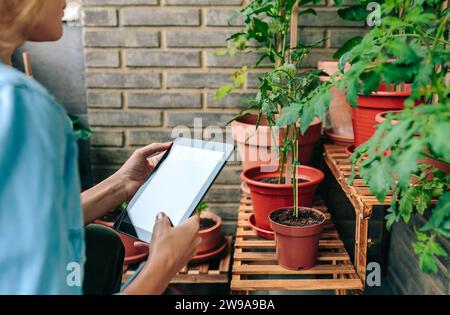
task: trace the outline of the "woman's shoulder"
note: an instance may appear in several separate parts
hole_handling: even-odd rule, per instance
[[[51,95],[48,92],[41,84],[25,75],[25,74],[14,68],[1,63],[0,64],[0,90],[9,88],[13,88],[22,89],[34,93],[39,94],[44,97],[52,99]]]
[[[62,107],[58,104],[50,93],[39,83],[35,80],[31,79],[21,72],[7,65],[0,63],[0,100],[4,97],[9,98],[13,97],[16,98],[23,96],[31,97],[38,102],[43,104],[47,104],[49,106],[41,105],[41,110],[46,109],[61,114],[65,113]],[[27,108],[31,109],[36,108],[35,104],[22,104]]]

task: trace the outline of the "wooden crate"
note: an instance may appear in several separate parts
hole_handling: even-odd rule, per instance
[[[316,266],[310,269],[294,271],[285,269],[276,263],[275,252],[275,241],[259,238],[247,220],[253,212],[250,196],[243,193],[241,198],[235,244],[232,272],[231,291],[237,294],[247,294],[251,291],[281,290],[296,291],[332,290],[337,294],[344,294],[351,290],[360,290],[363,286],[359,279],[341,240],[327,213],[328,219],[320,240],[318,262]],[[323,202],[317,201],[314,207],[326,213],[326,208]]]
[[[229,283],[229,275],[231,256],[232,236],[226,236],[228,243],[228,248],[217,258],[207,262],[196,264],[189,264],[186,266],[172,279],[171,284],[212,284]],[[127,281],[131,277],[134,272],[133,270],[126,270],[123,276],[123,282]]]

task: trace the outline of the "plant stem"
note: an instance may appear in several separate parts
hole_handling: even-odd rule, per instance
[[[299,214],[298,201],[298,194],[297,173],[297,165],[299,164],[298,159],[298,131],[294,123],[294,137],[292,142],[293,148],[293,183],[294,213],[296,218],[298,218]]]
[[[282,153],[281,162],[279,173],[279,176],[278,183],[281,184],[281,181],[283,177],[284,169],[286,161],[286,150],[282,150],[281,153]],[[283,146],[287,143],[288,139],[289,128],[290,126],[288,125],[286,129],[286,133],[284,139]]]

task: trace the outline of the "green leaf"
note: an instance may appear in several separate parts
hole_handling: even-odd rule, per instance
[[[421,229],[421,231],[439,230],[441,226],[445,225],[450,219],[450,191],[447,191],[439,200],[438,204],[436,206],[433,210],[431,215],[428,221]]]
[[[368,172],[371,172],[371,175],[367,179],[368,184],[372,193],[376,196],[378,200],[383,201],[388,193],[391,185],[393,181],[391,177],[386,177],[386,174],[392,174],[392,169],[387,160],[383,160],[381,163],[379,160],[374,160],[369,169]]]
[[[421,268],[424,272],[429,273],[436,272],[437,270],[437,266],[435,260],[435,258],[430,254],[426,252],[424,252],[419,258],[419,263]]]
[[[363,94],[367,96],[371,94],[372,92],[377,91],[380,83],[381,78],[379,73],[377,72],[363,72],[360,77],[363,83]]]
[[[333,54],[332,58],[336,60],[340,59],[344,54],[348,52],[356,46],[361,43],[363,37],[359,36],[357,36],[348,40]]]
[[[364,21],[366,20],[368,15],[368,11],[363,6],[355,5],[356,6],[351,6],[346,8],[338,9],[337,12],[340,17],[345,20],[350,21]]]
[[[415,50],[413,49],[411,44],[407,44],[406,42],[400,40],[398,41],[394,41],[390,42],[387,46],[387,49],[393,54],[396,59],[397,64],[398,63],[405,64],[409,64],[417,62],[421,59],[417,54]]]
[[[446,121],[444,122],[440,122],[434,125],[430,133],[430,138],[429,143],[431,144],[431,148],[436,155],[442,157],[446,158],[450,160],[450,144],[449,140],[450,130],[450,121]]]
[[[412,172],[416,171],[417,167],[417,160],[422,149],[422,142],[415,142],[412,146],[402,152],[401,156],[399,158],[401,162],[396,164],[397,170],[399,183],[402,187],[408,185]]]
[[[447,252],[436,242],[435,241],[431,241],[429,245],[430,250],[432,254],[437,256],[446,257],[448,256]]]
[[[300,124],[300,130],[302,135],[306,134],[305,133],[315,116],[315,112],[313,106],[309,105],[310,106],[306,105],[308,106],[304,106],[302,112],[301,111]]]
[[[220,100],[224,98],[229,95],[229,94],[233,89],[233,84],[229,83],[222,86],[217,90],[215,95],[214,96],[214,100]]]

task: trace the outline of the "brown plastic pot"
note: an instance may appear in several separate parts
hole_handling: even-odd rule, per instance
[[[260,166],[245,170],[241,174],[241,179],[246,182],[251,192],[253,209],[255,216],[256,226],[262,229],[271,231],[269,219],[269,213],[276,209],[292,206],[293,202],[293,184],[277,184],[265,183],[258,181],[264,178],[278,178],[279,174],[277,170],[270,172],[262,172]],[[323,181],[324,177],[323,172],[315,168],[307,166],[298,166],[297,169],[298,178],[308,181],[306,182],[297,184],[298,190],[298,202],[299,206],[308,207],[312,207],[315,192],[319,185]]]
[[[215,223],[215,225],[209,228],[201,230],[198,233],[202,241],[197,247],[197,255],[214,251],[222,245],[224,241],[224,238],[221,229],[222,219],[217,215],[209,211],[203,211],[200,216],[201,219],[204,218],[212,219]]]
[[[276,165],[278,162],[277,151],[271,148],[283,144],[285,132],[285,128],[279,128],[278,137],[273,138],[276,133],[275,128],[271,129],[268,125],[267,119],[262,118],[258,127],[256,129],[257,115],[247,114],[232,122],[231,125],[233,138],[236,142],[244,170],[254,167],[264,165]],[[300,135],[298,140],[299,146],[299,159],[302,164],[306,165],[310,165],[312,160],[314,146],[320,138],[322,126],[320,119],[315,118],[311,123],[308,129],[304,135]]]
[[[111,228],[114,232],[118,234],[124,246],[125,250],[125,254],[124,265],[133,264],[144,260],[148,255],[148,250],[146,251],[140,247],[136,248],[134,244],[137,240],[125,234],[116,231],[112,229],[114,222],[107,221],[101,220],[96,220],[95,223]]]
[[[301,207],[298,211],[303,211],[307,210],[312,211],[321,215],[323,219],[320,223],[313,225],[304,227],[290,226],[284,225],[274,221],[272,215],[280,211],[292,211],[292,208],[281,208],[271,212],[269,216],[271,228],[272,228],[275,234],[276,250],[276,257],[279,265],[290,270],[308,269],[314,267],[317,259],[320,236],[326,219],[325,215],[321,211],[311,208]]]
[[[404,91],[389,91],[386,84],[381,84],[379,90],[373,93],[369,96],[360,95],[357,100],[357,108],[352,108],[352,119],[355,143],[355,147],[357,147],[371,138],[375,131],[375,127],[377,124],[375,117],[382,112],[394,110],[400,110],[404,108],[404,102],[411,94],[411,85],[406,83]]]

